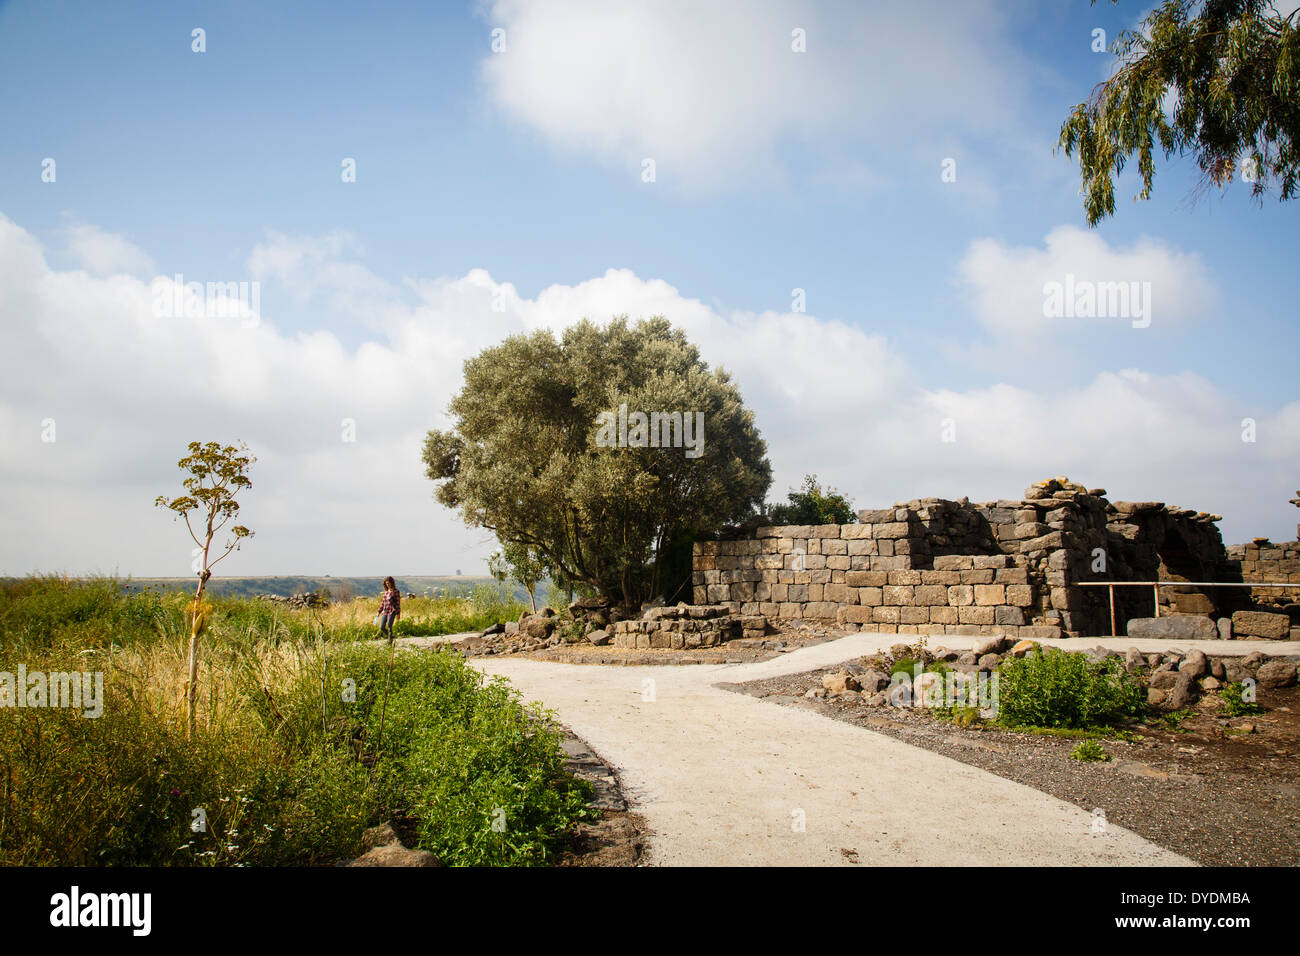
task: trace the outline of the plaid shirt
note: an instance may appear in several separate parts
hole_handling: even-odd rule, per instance
[[[381,599],[380,614],[400,614],[400,592],[396,590],[390,591],[385,590]]]

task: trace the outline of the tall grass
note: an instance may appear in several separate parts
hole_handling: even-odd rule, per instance
[[[0,708],[0,865],[264,865],[324,863],[354,854],[364,828],[394,817],[414,821],[419,843],[449,864],[535,864],[549,861],[566,826],[585,814],[583,789],[563,773],[558,731],[546,713],[525,706],[503,681],[486,682],[453,652],[404,652],[340,639],[353,626],[258,601],[214,601],[213,623],[203,649],[196,737],[185,741],[186,628],[183,617],[185,595],[126,594],[111,580],[82,583],[45,578],[0,584],[0,670],[87,670],[104,672],[103,715],[95,719],[65,708]]]
[[[188,633],[185,610],[192,596],[184,592],[143,590],[127,592],[118,578],[72,579],[55,575],[0,581],[0,655],[38,648],[75,646],[78,650],[130,645]],[[320,609],[293,609],[269,600],[207,596],[212,608],[204,638],[206,648],[214,642],[244,644],[252,640],[351,641],[374,639],[379,633],[374,621],[380,597],[359,598]],[[401,617],[395,630],[398,635],[438,635],[478,630],[519,617],[528,608],[491,586],[480,586],[465,595],[403,599]]]

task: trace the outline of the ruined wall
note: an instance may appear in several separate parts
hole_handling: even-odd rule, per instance
[[[694,602],[733,605],[736,612],[778,618],[818,618],[893,633],[1004,635],[1035,638],[1111,632],[1107,589],[1076,586],[1084,580],[1231,580],[1234,572],[1215,523],[1220,517],[1154,503],[1108,502],[1103,488],[1092,490],[1060,478],[1032,485],[1021,499],[982,503],[926,498],[859,513],[860,524],[760,527],[752,539],[698,543],[694,548]],[[1228,598],[1190,587],[1185,595],[1171,588],[1161,613],[1229,613],[1244,595]],[[1150,588],[1116,588],[1116,630],[1122,634],[1128,618],[1152,615],[1154,598]]]
[[[1251,589],[1252,598],[1257,604],[1280,605],[1300,603],[1300,540],[1274,544],[1266,538],[1257,538],[1248,544],[1231,546],[1227,549],[1230,558],[1239,564],[1241,579],[1247,581],[1291,582],[1297,584],[1297,588],[1265,588]]]

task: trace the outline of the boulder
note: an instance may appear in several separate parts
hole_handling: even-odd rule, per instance
[[[986,653],[979,658],[977,664],[978,668],[983,671],[995,671],[1002,659],[1000,655],[996,653]]]
[[[1232,630],[1238,639],[1250,637],[1273,640],[1284,640],[1289,637],[1290,619],[1288,615],[1257,611],[1237,611],[1232,616]]]
[[[480,636],[485,637],[506,632],[505,631],[505,625],[501,623],[497,623],[485,629]]]
[[[367,829],[363,832],[361,840],[362,849],[366,851],[388,844],[401,841],[389,821]]]
[[[1219,690],[1223,685],[1222,681],[1212,676],[1205,676],[1200,681],[1200,686],[1203,691],[1210,692]]]
[[[360,844],[365,851],[361,856],[342,865],[349,867],[437,867],[441,864],[435,855],[426,851],[415,849],[409,849],[402,844],[397,834],[388,822],[365,830]]]
[[[592,631],[586,635],[588,642],[597,646],[602,646],[606,644],[611,640],[611,636],[606,629],[601,628]]]
[[[1185,709],[1195,702],[1198,688],[1195,679],[1189,672],[1179,672],[1174,685],[1168,696],[1167,703],[1169,707],[1175,710]]]
[[[835,673],[824,675],[822,685],[828,694],[838,694],[847,691],[857,691],[862,688],[857,679],[846,670]]]
[[[1011,647],[1008,653],[1013,657],[1022,657],[1030,651],[1037,649],[1039,646],[1038,642],[1026,639],[1018,642]]]
[[[862,691],[867,694],[874,694],[890,683],[889,676],[878,670],[870,669],[857,675],[856,679]]]
[[[912,691],[913,701],[922,703],[925,701],[927,692],[936,693],[936,691],[930,691],[931,688],[939,688],[938,692],[942,692],[943,680],[941,675],[933,672],[924,672],[914,679]]]
[[[997,637],[977,642],[971,651],[977,659],[981,658],[987,655],[995,655],[1001,653],[1009,643],[1005,637]]]
[[[1125,667],[1130,673],[1135,672],[1143,668],[1146,663],[1145,659],[1139,650],[1134,647],[1129,647],[1125,654]]]
[[[1188,673],[1194,678],[1199,678],[1209,672],[1209,664],[1206,655],[1199,650],[1193,649],[1178,666],[1178,670],[1182,673]]]
[[[1190,615],[1175,615],[1155,618],[1133,618],[1128,621],[1127,634],[1130,638],[1141,639],[1176,640],[1210,640],[1218,638],[1218,628],[1210,618]]]
[[[549,616],[536,615],[521,623],[521,630],[529,637],[535,640],[544,640],[549,637],[555,625],[553,620]]]
[[[1223,617],[1218,620],[1217,625],[1220,640],[1232,640],[1234,635],[1232,629],[1232,621],[1230,617]]]
[[[1272,689],[1287,687],[1297,682],[1297,667],[1294,662],[1284,659],[1276,659],[1260,665],[1255,678],[1261,688]]]
[[[1170,670],[1157,671],[1152,674],[1149,683],[1149,687],[1154,689],[1167,690],[1172,688],[1176,684],[1178,676],[1177,672]]]
[[[435,855],[423,850],[405,848],[400,842],[393,842],[370,850],[361,856],[345,864],[350,867],[437,867],[441,864]]]

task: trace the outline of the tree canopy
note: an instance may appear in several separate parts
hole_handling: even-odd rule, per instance
[[[848,499],[833,488],[822,489],[815,475],[806,475],[800,490],[791,489],[787,496],[788,504],[769,504],[765,510],[772,525],[811,525],[856,523],[857,518],[852,504]]]
[[[1252,196],[1259,202],[1274,187],[1283,201],[1294,197],[1300,172],[1300,47],[1299,10],[1283,16],[1266,0],[1166,0],[1145,18],[1139,31],[1122,31],[1111,48],[1120,61],[1113,77],[1096,87],[1088,100],[1075,106],[1061,128],[1057,145],[1080,164],[1086,218],[1091,227],[1115,212],[1114,182],[1135,152],[1143,186],[1138,198],[1149,199],[1154,181],[1154,153],[1158,147],[1166,158],[1194,153],[1201,172],[1201,188],[1224,187],[1238,175],[1251,185]]]
[[[703,363],[696,348],[662,316],[631,323],[620,316],[604,327],[585,320],[565,330],[559,342],[549,330],[515,336],[465,362],[465,384],[449,406],[454,428],[428,432],[423,453],[427,476],[439,484],[435,494],[442,504],[459,510],[466,523],[492,530],[504,544],[527,549],[556,577],[633,607],[678,585],[664,576],[686,542],[753,515],[771,483],[765,444],[728,373]]]

